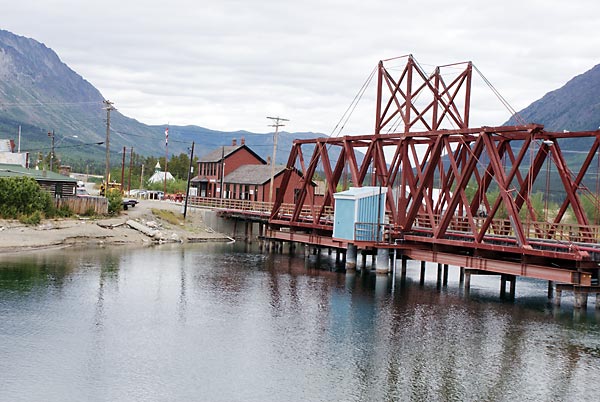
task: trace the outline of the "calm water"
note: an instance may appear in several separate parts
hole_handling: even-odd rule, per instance
[[[0,401],[393,401],[400,400],[567,401],[600,400],[600,327],[592,299],[587,312],[573,311],[571,298],[563,296],[563,306],[558,310],[547,304],[545,282],[517,281],[517,301],[509,302],[498,299],[499,279],[473,277],[471,295],[465,296],[459,288],[457,271],[450,271],[449,287],[436,287],[436,268],[430,267],[424,287],[419,285],[419,264],[409,263],[407,281],[371,275],[349,275],[316,268],[314,259],[305,265],[304,258],[246,252],[243,245],[192,245],[131,250],[66,250],[34,254],[24,257],[2,257],[0,264]],[[321,267],[327,268],[327,256],[322,256]]]

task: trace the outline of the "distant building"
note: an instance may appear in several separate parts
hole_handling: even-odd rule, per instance
[[[17,164],[23,167],[28,167],[28,159],[29,155],[27,152],[23,153],[15,152],[15,147],[14,140],[0,139],[0,164]]]
[[[198,175],[191,180],[192,186],[197,188],[197,195],[201,197],[246,200],[268,202],[270,197],[270,186],[272,170],[271,163],[264,160],[246,145],[243,138],[239,146],[234,138],[231,146],[226,146],[216,149],[198,161]],[[296,202],[300,189],[301,173],[294,168],[288,188],[294,188],[293,192],[284,195],[283,203],[292,203]],[[280,164],[274,168],[274,181],[273,202],[277,196],[286,167]],[[310,196],[314,196],[314,184],[310,184]],[[223,188],[223,194],[221,194],[221,184]]]
[[[157,183],[164,182],[165,180],[165,172],[161,171],[161,167],[159,162],[157,162],[154,173],[148,180],[149,183]],[[170,172],[166,172],[166,181],[175,180],[173,176],[172,176]]]
[[[198,196],[203,197],[208,197],[221,198],[221,179],[240,167],[244,165],[265,165],[268,163],[259,156],[246,145],[243,138],[240,145],[237,144],[237,140],[235,138],[230,146],[224,146],[214,150],[200,159],[198,163],[198,175],[190,181],[192,186],[196,187]]]

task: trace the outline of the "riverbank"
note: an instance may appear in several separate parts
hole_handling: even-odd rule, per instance
[[[49,219],[36,226],[25,225],[15,220],[0,220],[0,254],[19,253],[23,251],[65,247],[76,245],[104,246],[113,245],[148,245],[164,242],[230,241],[230,238],[213,230],[205,224],[199,212],[189,208],[185,222],[182,218],[182,205],[166,201],[148,200],[141,200],[137,206],[121,212],[118,217],[96,218]]]

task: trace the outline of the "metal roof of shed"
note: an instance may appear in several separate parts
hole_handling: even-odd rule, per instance
[[[9,177],[31,177],[39,181],[53,181],[72,182],[76,183],[78,181],[76,179],[53,172],[44,170],[37,170],[33,169],[25,168],[20,165],[12,164],[0,164],[0,178]]]

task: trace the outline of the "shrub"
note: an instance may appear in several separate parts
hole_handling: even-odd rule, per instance
[[[92,217],[96,215],[95,209],[91,207],[84,212],[83,216],[90,217]]]
[[[13,177],[9,178],[4,178],[0,179],[0,217],[11,219],[16,219],[22,216],[30,216],[36,212],[40,213],[41,220],[41,213],[51,213],[53,206],[50,194],[44,191],[33,178],[23,177]]]
[[[19,216],[19,221],[24,224],[29,225],[37,225],[41,222],[42,216],[41,212],[40,211],[36,211],[28,215],[23,215]]]
[[[107,191],[108,207],[108,211],[109,215],[114,215],[119,214],[123,207],[122,201],[122,197],[121,192],[117,189],[111,189]]]

